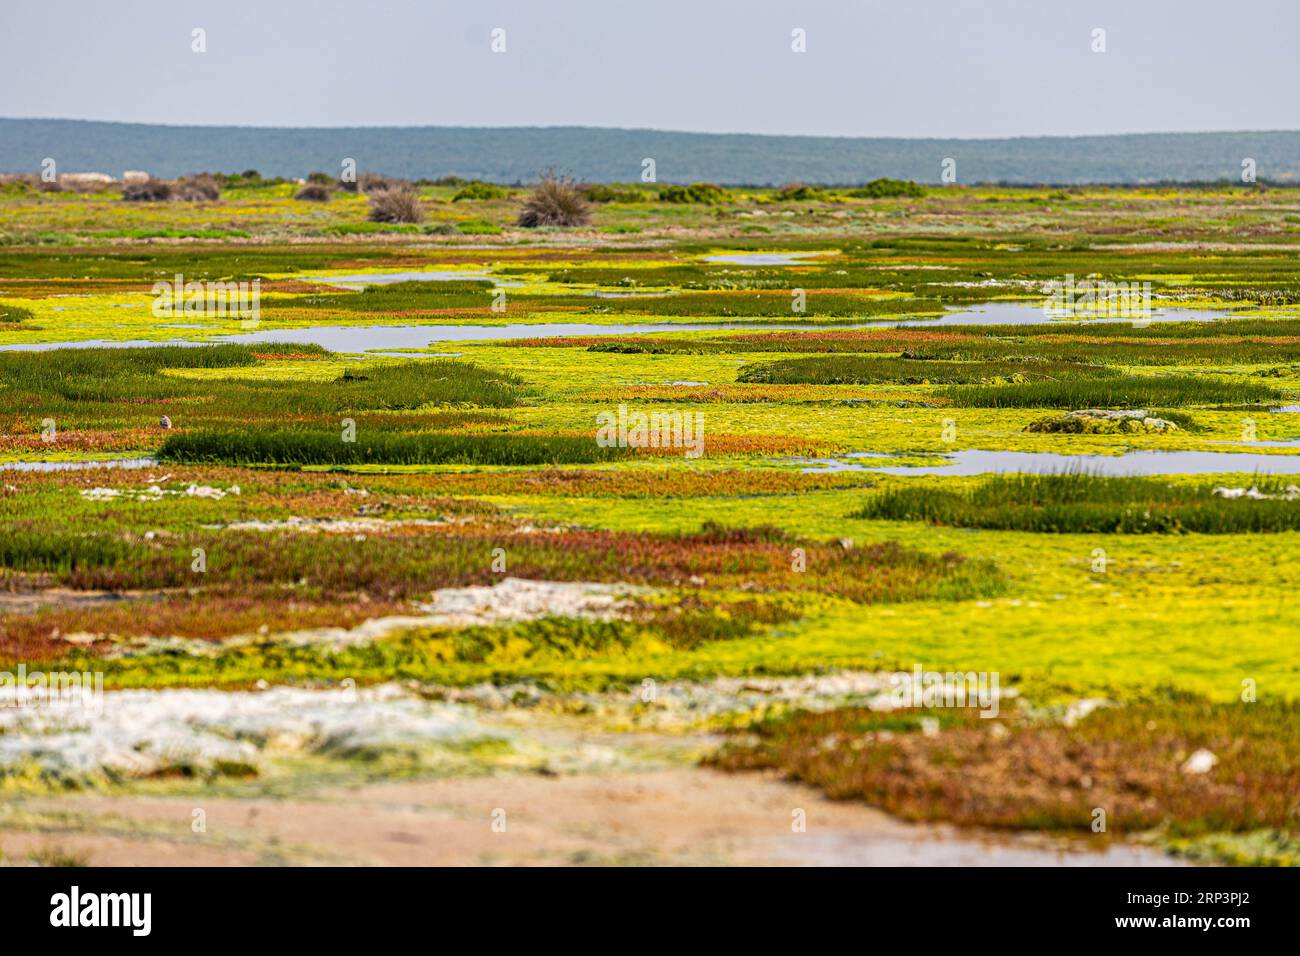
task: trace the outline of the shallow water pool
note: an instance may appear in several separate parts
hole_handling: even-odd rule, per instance
[[[890,456],[879,453],[852,453],[841,458],[809,459],[802,470],[809,473],[859,471],[896,475],[936,475],[967,476],[1004,473],[1044,474],[1082,472],[1110,477],[1181,474],[1257,473],[1265,474],[1300,474],[1300,456],[1198,451],[1134,451],[1119,455],[1077,455],[1043,452],[996,451],[969,449],[945,455],[946,461],[940,464],[912,466],[868,464],[853,459],[879,460]]]

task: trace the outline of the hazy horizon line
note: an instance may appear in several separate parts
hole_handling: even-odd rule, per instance
[[[728,131],[724,132],[651,127],[568,124],[502,125],[415,124],[344,125],[333,126],[278,124],[177,123],[48,116],[0,116],[0,121],[90,123],[107,125],[191,129],[307,130],[335,131],[352,130],[420,130],[433,129],[490,131],[539,130],[589,130],[705,136],[729,136],[771,139],[791,138],[800,139],[908,141],[950,141],[987,142],[991,141],[1096,139],[1131,136],[1174,136],[1300,133],[1300,128],[1169,130],[1135,130],[1101,133],[1053,134],[1020,134],[1004,136],[887,136]]]

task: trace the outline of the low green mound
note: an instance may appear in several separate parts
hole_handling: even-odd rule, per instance
[[[1217,489],[1212,485],[1169,482],[1149,477],[1103,477],[1081,473],[1057,475],[1013,475],[988,479],[968,492],[913,486],[893,489],[875,497],[851,517],[888,520],[922,521],[945,526],[1052,533],[1121,533],[1128,534],[1193,532],[1211,534],[1278,532],[1300,529],[1300,491],[1274,483],[1257,483],[1252,494],[1236,489]]]
[[[371,464],[415,465],[454,464],[511,466],[585,463],[612,460],[630,455],[631,449],[599,446],[593,438],[528,436],[504,434],[414,434],[361,430],[352,441],[344,441],[341,431],[250,430],[242,431],[204,430],[168,436],[158,454],[161,461],[283,465],[348,465]]]
[[[1075,409],[1088,408],[1137,408],[1168,406],[1244,405],[1280,401],[1283,395],[1275,389],[1254,382],[1231,381],[1186,375],[1163,376],[1116,376],[997,385],[976,385],[952,388],[941,393],[959,407],[1004,408],[1042,407]]]
[[[882,177],[871,181],[864,186],[848,191],[847,195],[854,198],[919,198],[925,195],[923,188],[913,181],[887,178]]]
[[[728,191],[713,183],[696,182],[688,186],[668,185],[661,188],[658,195],[660,201],[669,203],[715,205],[731,201],[732,197]]]
[[[32,312],[28,309],[4,303],[0,303],[0,324],[15,324],[31,320],[34,316]]]

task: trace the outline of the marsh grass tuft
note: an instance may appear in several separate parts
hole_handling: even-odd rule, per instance
[[[464,434],[368,432],[363,428],[354,441],[342,441],[339,432],[279,430],[267,431],[199,431],[168,436],[158,454],[162,461],[281,465],[279,466],[386,464],[399,465],[552,465],[608,461],[629,456],[631,449],[599,447],[591,438],[563,436],[533,436],[506,434]]]
[[[527,228],[546,227],[569,227],[585,225],[590,222],[590,213],[587,201],[581,188],[574,180],[551,171],[547,171],[526,198],[517,221],[519,225]]]
[[[423,208],[418,194],[412,186],[405,183],[377,190],[368,190],[370,208],[369,220],[376,223],[393,223],[414,224],[423,222],[425,217]]]
[[[296,192],[294,198],[299,201],[322,202],[329,202],[333,194],[328,185],[317,182],[309,182]]]
[[[1282,400],[1279,390],[1254,382],[1214,379],[1187,375],[1162,376],[1117,376],[995,385],[974,385],[950,388],[939,393],[960,407],[1003,408],[1047,407],[1074,409],[1097,408],[1147,408],[1165,406],[1247,405]]]
[[[1191,532],[1209,534],[1284,532],[1300,529],[1300,500],[1229,498],[1215,495],[1214,485],[1170,482],[1149,477],[1105,477],[1084,473],[1047,475],[1007,475],[986,480],[967,492],[917,486],[895,488],[873,497],[851,517],[877,520],[921,521],[943,526],[1052,533],[1159,534]],[[1257,479],[1254,486],[1263,494],[1287,495],[1286,489],[1277,481]]]

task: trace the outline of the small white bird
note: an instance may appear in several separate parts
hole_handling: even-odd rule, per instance
[[[1212,752],[1203,748],[1197,750],[1186,760],[1181,769],[1184,774],[1194,775],[1207,774],[1218,762],[1218,757]]]
[[[164,429],[168,429],[172,428],[172,423],[169,417],[163,414],[159,421],[160,428]]]

